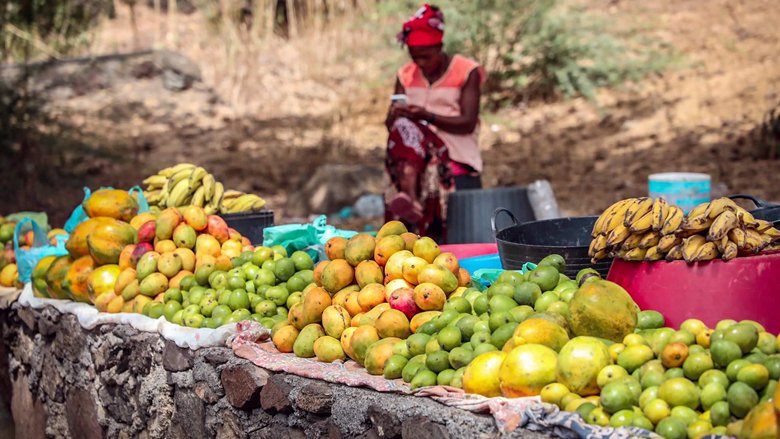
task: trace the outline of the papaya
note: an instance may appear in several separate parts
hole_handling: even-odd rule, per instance
[[[72,258],[78,258],[89,254],[87,239],[90,233],[100,224],[111,220],[110,218],[102,217],[98,217],[88,219],[80,223],[74,228],[65,244],[65,246]]]
[[[122,251],[127,245],[134,244],[136,240],[136,232],[134,228],[125,222],[113,219],[109,219],[97,225],[87,237],[87,245],[89,253],[98,265],[115,264],[119,263],[119,257]]]
[[[51,292],[46,280],[46,273],[52,264],[57,258],[57,256],[47,256],[38,261],[31,274],[31,281],[34,293],[36,297],[49,298],[51,297]]]
[[[89,256],[82,256],[74,261],[70,266],[62,283],[64,289],[69,292],[73,300],[86,303],[92,303],[88,291],[88,281],[91,274],[95,267],[95,261]]]
[[[51,264],[45,275],[46,282],[49,287],[51,298],[56,299],[68,299],[71,297],[64,288],[63,283],[71,264],[73,261],[70,256],[59,256]]]
[[[107,217],[128,222],[137,214],[139,206],[136,200],[126,191],[114,189],[99,189],[91,194],[82,204],[85,211],[90,218],[103,217]]]
[[[599,279],[583,284],[575,293],[569,304],[569,317],[568,322],[571,329],[576,336],[589,336],[607,339],[616,342],[621,342],[625,336],[634,332],[637,324],[637,307],[629,294],[620,286],[612,282]]]
[[[120,273],[119,265],[114,264],[99,266],[93,270],[89,277],[88,284],[88,291],[90,299],[93,303],[97,303],[97,298],[104,294],[110,293],[114,296],[114,288]],[[121,300],[121,296],[117,297]]]

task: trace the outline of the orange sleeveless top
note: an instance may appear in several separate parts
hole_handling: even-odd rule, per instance
[[[431,85],[416,64],[409,62],[398,70],[398,80],[404,88],[410,105],[417,105],[435,114],[445,116],[457,116],[461,114],[460,101],[462,89],[470,74],[475,68],[480,74],[480,85],[485,81],[485,73],[476,61],[459,55],[454,55],[445,74]],[[439,136],[448,148],[450,158],[455,161],[466,164],[478,171],[482,172],[482,161],[478,141],[480,128],[478,123],[473,132],[468,134],[455,134],[446,132],[432,125],[431,129]]]

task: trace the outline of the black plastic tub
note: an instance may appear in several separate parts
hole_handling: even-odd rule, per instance
[[[261,210],[252,212],[229,214],[221,214],[220,216],[224,219],[228,226],[236,230],[243,236],[248,238],[253,245],[261,245],[263,241],[263,232],[264,228],[274,226],[274,214],[272,210]]]
[[[447,227],[447,244],[484,243],[490,243],[494,242],[495,237],[490,228],[491,220],[491,213],[500,206],[509,209],[516,214],[518,219],[522,222],[535,220],[535,216],[529,201],[526,187],[501,187],[486,189],[462,190],[451,193],[448,198]]]
[[[606,260],[593,264],[588,254],[588,250],[591,240],[591,231],[598,216],[560,218],[519,223],[514,215],[508,210],[504,208],[497,208],[492,217],[492,224],[499,253],[503,268],[509,270],[516,270],[521,268],[526,262],[537,263],[546,256],[552,254],[559,254],[566,260],[566,269],[564,274],[573,279],[582,268],[594,268],[605,278],[611,265],[611,260]],[[501,213],[505,213],[512,220],[513,224],[500,230],[496,230],[496,219]]]
[[[756,207],[750,211],[754,218],[763,220],[773,222],[774,226],[776,227],[780,226],[780,205],[772,204],[752,195],[738,194],[728,197],[732,199],[746,199],[752,201]]]

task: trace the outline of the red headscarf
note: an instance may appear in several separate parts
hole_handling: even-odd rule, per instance
[[[425,4],[403,25],[403,31],[396,36],[400,41],[408,46],[427,46],[441,44],[443,39],[444,27],[444,16],[438,7]]]

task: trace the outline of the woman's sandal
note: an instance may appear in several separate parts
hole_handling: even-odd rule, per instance
[[[396,195],[388,204],[390,211],[401,218],[412,223],[416,223],[423,218],[423,213],[421,205],[412,199],[408,194],[401,192]]]

